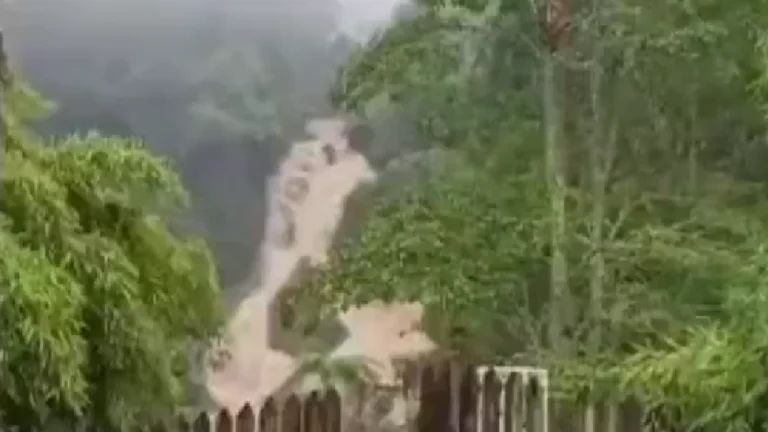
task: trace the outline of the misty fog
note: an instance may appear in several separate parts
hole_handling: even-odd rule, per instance
[[[59,135],[96,129],[107,134],[140,136],[158,153],[173,158],[193,198],[193,229],[206,236],[219,262],[224,284],[231,287],[246,278],[263,235],[265,204],[265,182],[289,140],[301,139],[305,120],[333,112],[326,99],[337,70],[355,49],[390,18],[398,0],[34,0],[0,1],[0,23],[6,31],[13,67],[57,107],[55,112],[34,126],[43,134]]]

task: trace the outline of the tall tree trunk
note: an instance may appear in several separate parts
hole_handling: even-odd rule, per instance
[[[604,249],[605,238],[604,223],[606,211],[606,198],[608,178],[612,169],[616,151],[617,120],[615,116],[611,119],[607,119],[605,103],[603,96],[605,89],[603,62],[602,35],[598,33],[595,38],[589,74],[589,85],[592,120],[591,136],[588,145],[590,179],[589,183],[591,203],[590,230],[590,275],[589,334],[588,339],[589,353],[593,358],[598,355],[605,344],[603,327],[606,268]],[[590,399],[584,417],[584,431],[589,432],[596,430],[596,410],[594,405],[597,401]],[[607,400],[605,406],[608,414],[613,413],[617,408],[613,401]],[[599,0],[594,0],[593,5],[593,17],[598,15]],[[606,422],[611,422],[611,418],[605,418]]]
[[[550,206],[552,214],[551,231],[550,298],[552,306],[548,329],[548,340],[550,348],[558,353],[565,348],[564,327],[569,305],[565,304],[568,296],[568,270],[565,249],[567,241],[566,182],[562,105],[561,101],[562,87],[562,78],[555,53],[547,53],[544,57],[543,72],[545,123],[545,140],[547,159],[547,173],[550,197]]]
[[[591,250],[590,263],[590,322],[589,344],[590,354],[594,355],[599,352],[602,341],[602,328],[600,323],[603,312],[603,306],[605,270],[605,260],[603,252],[605,205],[607,180],[612,150],[612,144],[608,142],[609,138],[604,132],[606,128],[603,103],[601,96],[602,90],[602,66],[600,62],[600,50],[598,47],[592,60],[593,64],[590,71],[590,94],[592,117],[592,131],[588,149],[590,169],[590,196],[591,200],[590,235]]]
[[[604,127],[603,109],[600,95],[602,90],[602,71],[600,63],[599,49],[592,60],[593,64],[590,71],[590,93],[592,117],[592,125],[591,138],[588,144],[589,163],[590,195],[592,205],[590,221],[590,277],[589,330],[588,343],[590,356],[596,356],[600,351],[602,340],[602,322],[604,289],[605,261],[603,253],[603,220],[605,216],[605,192],[607,173],[607,167],[604,161],[606,148],[603,131]],[[594,432],[596,428],[596,412],[595,401],[590,396],[585,407],[584,424],[584,432]]]
[[[542,74],[546,159],[546,166],[550,197],[550,208],[552,213],[551,232],[550,291],[551,314],[549,318],[547,333],[549,347],[556,352],[562,352],[567,349],[567,341],[564,334],[565,326],[570,315],[567,259],[565,251],[567,240],[567,217],[566,212],[567,182],[566,147],[564,130],[563,71],[560,55],[569,29],[568,0],[548,0],[547,8],[546,36],[548,40],[547,50],[543,54]]]
[[[8,71],[7,59],[6,55],[3,30],[0,27],[0,176],[2,176],[2,170],[4,165],[5,141],[7,132],[6,127],[6,121],[4,101],[5,101],[5,92],[10,80],[10,75]]]

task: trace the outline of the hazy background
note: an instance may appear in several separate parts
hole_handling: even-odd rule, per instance
[[[207,237],[218,259],[225,284],[231,286],[246,278],[263,234],[265,181],[289,141],[302,138],[303,125],[308,118],[332,113],[326,97],[337,70],[355,49],[390,19],[398,0],[32,0],[0,1],[0,23],[6,31],[12,61],[17,70],[58,107],[55,113],[35,126],[42,133],[59,135],[95,129],[111,134],[141,136],[156,151],[175,160],[194,199],[194,215],[183,223]]]

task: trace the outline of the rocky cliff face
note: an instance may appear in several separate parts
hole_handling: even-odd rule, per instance
[[[290,281],[306,262],[310,267],[323,265],[345,212],[346,200],[361,185],[376,181],[377,175],[363,153],[372,142],[372,133],[365,125],[352,126],[340,118],[312,120],[306,127],[311,139],[293,144],[270,183],[269,207],[260,261],[254,264],[253,275],[244,288],[250,294],[240,303],[228,327],[226,344],[227,358],[208,373],[207,386],[215,405],[235,409],[247,402],[258,407],[269,396],[285,386],[297,373],[298,359],[277,348],[280,337],[279,326],[274,319],[277,296],[290,287]],[[348,311],[340,319],[348,336],[328,355],[333,356],[361,356],[372,360],[373,371],[382,384],[392,384],[395,379],[393,360],[434,350],[434,344],[420,329],[423,308],[416,304],[386,304],[376,303]]]

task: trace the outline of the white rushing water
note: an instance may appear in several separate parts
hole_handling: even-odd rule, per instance
[[[377,176],[365,157],[355,149],[362,143],[350,142],[347,123],[339,119],[320,119],[309,123],[306,130],[313,139],[295,143],[282,162],[277,175],[272,179],[266,234],[262,249],[262,257],[253,273],[261,276],[250,280],[247,287],[250,294],[238,307],[228,326],[227,337],[228,360],[215,371],[208,371],[207,387],[216,405],[236,410],[248,401],[256,408],[295,375],[298,364],[297,359],[270,346],[270,342],[278,330],[271,318],[277,295],[290,286],[289,280],[304,259],[312,266],[322,266],[326,261],[328,252],[343,215],[347,197],[361,185],[375,181]],[[348,311],[340,318],[349,335],[329,356],[361,356],[372,360],[379,380],[391,384],[395,378],[392,360],[431,351],[435,344],[418,328],[424,311],[418,304],[388,304],[375,303]]]

